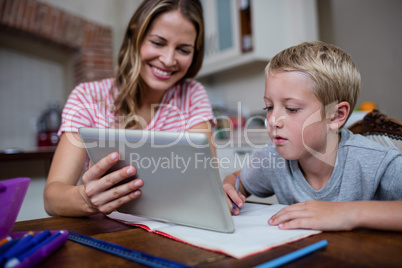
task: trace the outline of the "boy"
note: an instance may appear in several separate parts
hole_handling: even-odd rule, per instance
[[[279,203],[289,205],[268,220],[269,225],[278,225],[280,229],[308,228],[322,230],[351,230],[359,227],[389,230],[402,230],[402,154],[397,150],[383,147],[359,135],[354,135],[348,130],[342,128],[356,104],[360,88],[360,74],[350,56],[335,46],[316,41],[303,43],[280,52],[268,64],[265,71],[266,78],[264,99],[267,113],[267,129],[272,142],[254,154],[248,166],[226,177],[224,181],[224,187],[231,212],[235,215],[239,214],[247,196],[251,194],[262,197],[276,194]],[[237,175],[241,178],[238,193],[234,187]],[[280,164],[268,167],[267,161]],[[236,205],[234,210],[231,204],[232,200]]]

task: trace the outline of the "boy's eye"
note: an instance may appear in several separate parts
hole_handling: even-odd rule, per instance
[[[270,111],[274,110],[273,109],[273,107],[271,106],[265,106],[267,107],[263,108],[263,110]]]
[[[291,108],[290,107],[286,108],[288,111],[293,113],[298,111],[301,109],[295,108]]]

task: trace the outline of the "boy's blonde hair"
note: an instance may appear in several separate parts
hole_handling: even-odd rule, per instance
[[[273,57],[266,67],[265,72],[266,76],[280,72],[287,71],[295,71],[300,72],[308,76],[312,82],[312,89],[314,93],[321,102],[324,108],[333,103],[338,103],[345,101],[349,103],[351,112],[355,108],[359,94],[361,81],[360,73],[349,55],[336,46],[319,41],[305,42],[295,46],[283,50]],[[325,116],[325,109],[322,109],[322,115]]]

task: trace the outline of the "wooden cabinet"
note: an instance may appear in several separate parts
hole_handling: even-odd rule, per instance
[[[261,61],[267,62],[278,52],[290,46],[298,44],[304,41],[318,40],[318,20],[316,0],[249,0],[250,7],[251,31],[251,39],[252,51],[242,52],[242,42],[240,16],[241,12],[240,8],[244,5],[244,0],[202,0],[204,11],[205,23],[206,31],[205,35],[206,45],[204,63],[198,77],[203,77],[211,75],[236,67],[254,62]]]

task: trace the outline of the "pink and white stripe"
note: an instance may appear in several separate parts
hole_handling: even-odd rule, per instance
[[[185,131],[203,122],[210,121],[215,126],[216,120],[213,115],[210,103],[205,88],[199,82],[192,80],[188,80],[182,84],[173,86],[165,92],[164,96],[152,121],[143,128],[147,130],[170,131]],[[62,117],[62,124],[59,130],[59,135],[64,132],[78,132],[79,127],[112,128],[117,127],[118,118],[113,114],[114,106],[113,97],[110,90],[115,80],[111,78],[100,81],[84,83],[77,86],[71,93],[63,110]],[[114,89],[114,94],[118,89]]]

